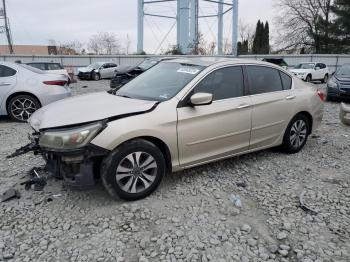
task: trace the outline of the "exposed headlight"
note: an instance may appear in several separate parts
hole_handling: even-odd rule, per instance
[[[46,148],[59,149],[75,149],[83,147],[90,142],[103,127],[102,123],[98,122],[93,124],[83,126],[76,128],[72,128],[61,130],[49,130],[45,132],[40,136],[39,141],[39,145]]]
[[[337,88],[338,87],[336,82],[333,76],[332,78],[330,78],[327,84],[329,88]]]

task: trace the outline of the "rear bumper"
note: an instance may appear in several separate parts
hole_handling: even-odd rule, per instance
[[[70,97],[72,94],[71,89],[68,87],[60,87],[62,86],[58,87],[54,90],[52,88],[48,94],[47,92],[44,96],[43,94],[40,100],[42,105],[43,106],[59,100]]]

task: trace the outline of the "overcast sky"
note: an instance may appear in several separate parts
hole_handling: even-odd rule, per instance
[[[14,44],[38,44],[47,45],[49,39],[53,39],[57,42],[62,43],[74,40],[78,40],[83,43],[87,44],[91,35],[100,32],[112,32],[116,34],[120,40],[121,46],[125,45],[127,34],[131,40],[131,52],[136,51],[137,17],[137,0],[101,0],[97,1],[77,0],[7,0],[7,10],[10,21]],[[176,28],[174,27],[160,48],[159,44],[165,35],[171,28],[173,21],[160,18],[145,17],[145,33],[144,48],[146,52],[151,53],[165,49],[170,45],[175,43]],[[239,19],[247,23],[255,25],[258,19],[266,20],[270,21],[272,26],[273,16],[273,0],[239,0]],[[212,41],[216,33],[216,19],[200,19],[200,31],[205,33],[205,37],[208,41]],[[161,3],[147,8],[146,12],[151,12],[159,14],[174,15],[176,11],[175,3]],[[213,14],[217,9],[217,5],[206,3],[200,0],[200,14]],[[230,38],[231,25],[230,14],[225,16],[224,36]],[[5,35],[1,34],[1,41],[2,45],[6,43]],[[273,35],[273,25],[271,29]]]

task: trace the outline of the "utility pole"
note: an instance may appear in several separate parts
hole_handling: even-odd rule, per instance
[[[13,47],[12,42],[11,35],[9,27],[8,20],[6,12],[6,7],[5,0],[3,0],[3,12],[5,27],[6,36],[7,36],[8,45],[10,53],[11,54],[13,54]]]

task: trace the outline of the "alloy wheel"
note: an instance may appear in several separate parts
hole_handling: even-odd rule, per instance
[[[302,146],[306,139],[307,135],[307,126],[305,122],[303,120],[299,119],[292,125],[292,127],[290,131],[290,141],[291,145],[295,148],[300,148],[298,147]]]
[[[131,153],[121,160],[117,168],[116,173],[116,180],[121,189],[126,192],[131,193],[139,193],[144,191],[151,186],[156,178],[157,174],[157,164],[153,156],[148,153],[139,151]]]
[[[21,121],[25,121],[29,119],[29,118],[37,109],[35,102],[27,98],[16,98],[12,103],[10,109],[13,116],[17,119]]]

